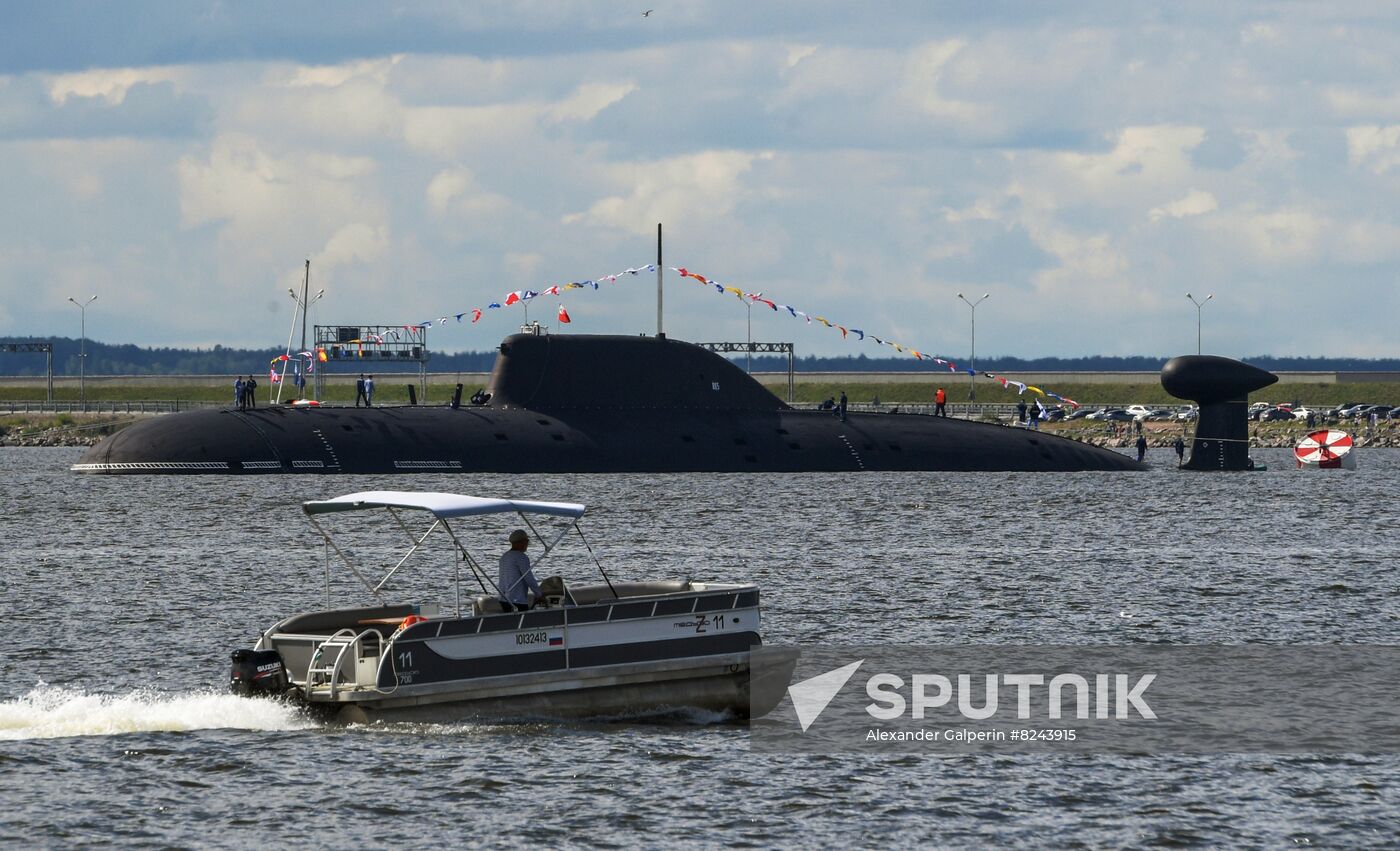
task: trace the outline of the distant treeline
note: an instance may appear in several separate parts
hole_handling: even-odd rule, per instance
[[[94,375],[164,375],[168,374],[219,375],[266,372],[271,359],[283,353],[281,349],[194,348],[140,347],[130,344],[113,345],[89,340],[87,344],[87,373]],[[1089,356],[1073,358],[983,357],[977,363],[979,370],[1008,373],[1055,371],[1158,371],[1167,358],[1148,356]],[[1262,355],[1244,359],[1252,364],[1271,371],[1400,371],[1400,358],[1277,357]],[[862,355],[841,357],[806,356],[795,359],[795,367],[799,372],[831,371],[859,372],[941,370],[930,362],[920,362],[909,357],[871,358]],[[433,353],[428,369],[433,372],[487,372],[494,366],[496,351],[481,352]],[[43,354],[0,352],[0,375],[43,375],[45,367]],[[78,375],[80,340],[51,338],[54,348],[54,372],[59,375]],[[786,371],[786,358],[766,355],[752,357],[753,371],[777,372]],[[362,370],[386,373],[416,370],[415,365],[365,360]],[[353,359],[333,364],[334,371],[353,371],[361,363]],[[36,342],[37,338],[5,337],[0,343]],[[743,354],[733,358],[743,365]]]
[[[130,344],[114,345],[88,340],[86,344],[87,361],[86,372],[90,375],[218,375],[266,373],[273,358],[283,354],[283,348],[243,349],[218,346],[208,349],[198,348],[140,347]],[[435,372],[485,372],[491,369],[497,355],[493,352],[468,352],[452,354],[433,353],[428,368]],[[37,353],[13,353],[0,351],[0,375],[44,375],[45,356]],[[77,375],[79,370],[80,341],[76,339],[50,338],[54,348],[54,371],[56,375]],[[344,359],[331,366],[336,371],[360,371],[383,373],[416,371],[416,364],[400,364],[387,361]],[[36,342],[37,338],[3,337],[0,343]]]

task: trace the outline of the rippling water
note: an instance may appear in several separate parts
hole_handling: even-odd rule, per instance
[[[1400,757],[790,756],[750,753],[745,727],[698,715],[648,723],[322,727],[281,706],[224,695],[228,655],[281,615],[325,603],[321,553],[308,537],[299,501],[375,487],[584,501],[591,544],[614,577],[755,580],[765,589],[765,636],[770,643],[1395,643],[1400,609],[1394,502],[1400,451],[1362,450],[1358,472],[1296,473],[1286,450],[1262,451],[1269,472],[1229,475],[1179,474],[1168,451],[1149,453],[1149,473],[270,477],[81,477],[66,472],[75,450],[0,449],[0,612],[13,637],[0,662],[0,844],[431,845],[463,840],[506,844],[656,845],[684,842],[708,846],[935,844],[1393,844],[1400,833]],[[451,600],[451,576],[425,564],[412,583],[431,599]],[[350,530],[359,553],[386,560],[399,541]],[[592,564],[579,548],[561,572],[587,578]],[[336,604],[363,599],[339,576],[330,591]],[[499,548],[483,535],[476,551]]]

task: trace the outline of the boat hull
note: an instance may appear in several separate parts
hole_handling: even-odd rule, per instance
[[[472,684],[468,689],[459,687],[389,696],[346,695],[347,700],[331,704],[310,704],[333,713],[336,720],[346,723],[371,723],[377,721],[448,723],[474,720],[573,719],[625,719],[711,713],[723,719],[741,720],[766,714],[774,708],[776,701],[755,702],[750,690],[749,653],[739,653],[667,663],[647,663],[561,675],[555,673],[511,676]]]
[[[411,720],[444,722],[485,717],[521,718],[630,717],[701,709],[739,719],[770,712],[786,687],[750,690],[751,651],[761,645],[759,593],[755,586],[665,581],[584,586],[568,589],[570,604],[525,612],[473,614],[462,618],[421,618],[411,604],[307,613],[286,619],[266,632],[255,649],[279,662],[290,677],[292,698],[344,721]],[[473,606],[494,605],[495,600],[481,596]]]

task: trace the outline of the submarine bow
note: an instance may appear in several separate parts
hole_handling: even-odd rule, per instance
[[[72,469],[92,473],[199,473],[592,472],[1031,471],[1133,470],[1144,467],[1120,453],[1043,433],[986,423],[912,414],[850,412],[844,421],[828,412],[792,409],[730,361],[693,344],[665,338],[604,335],[521,335],[503,340],[481,404],[454,406],[312,407],[274,406],[245,411],[210,409],[164,415],[128,427],[95,445]]]

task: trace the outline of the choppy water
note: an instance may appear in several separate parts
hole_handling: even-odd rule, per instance
[[[1400,833],[1400,757],[788,756],[750,753],[745,727],[702,716],[643,723],[546,723],[336,728],[319,726],[280,706],[224,695],[228,655],[280,615],[324,603],[322,565],[297,506],[301,500],[372,488],[428,489],[585,502],[591,543],[615,576],[757,580],[765,590],[765,632],[769,643],[1395,643],[1400,617],[1394,502],[1400,451],[1362,451],[1360,471],[1301,474],[1289,469],[1287,450],[1258,453],[1274,470],[1240,475],[1178,474],[1167,452],[1148,454],[1163,467],[1145,474],[909,474],[106,478],[68,474],[75,450],[5,449],[0,451],[0,617],[11,639],[0,659],[0,843],[48,846],[131,844],[226,846],[525,844],[754,846],[835,845],[1393,844]],[[450,577],[424,570],[415,581],[450,602]],[[359,552],[386,558],[399,540],[362,536]],[[337,604],[361,599],[341,577],[331,591]],[[588,576],[591,564],[579,549],[565,575]]]

